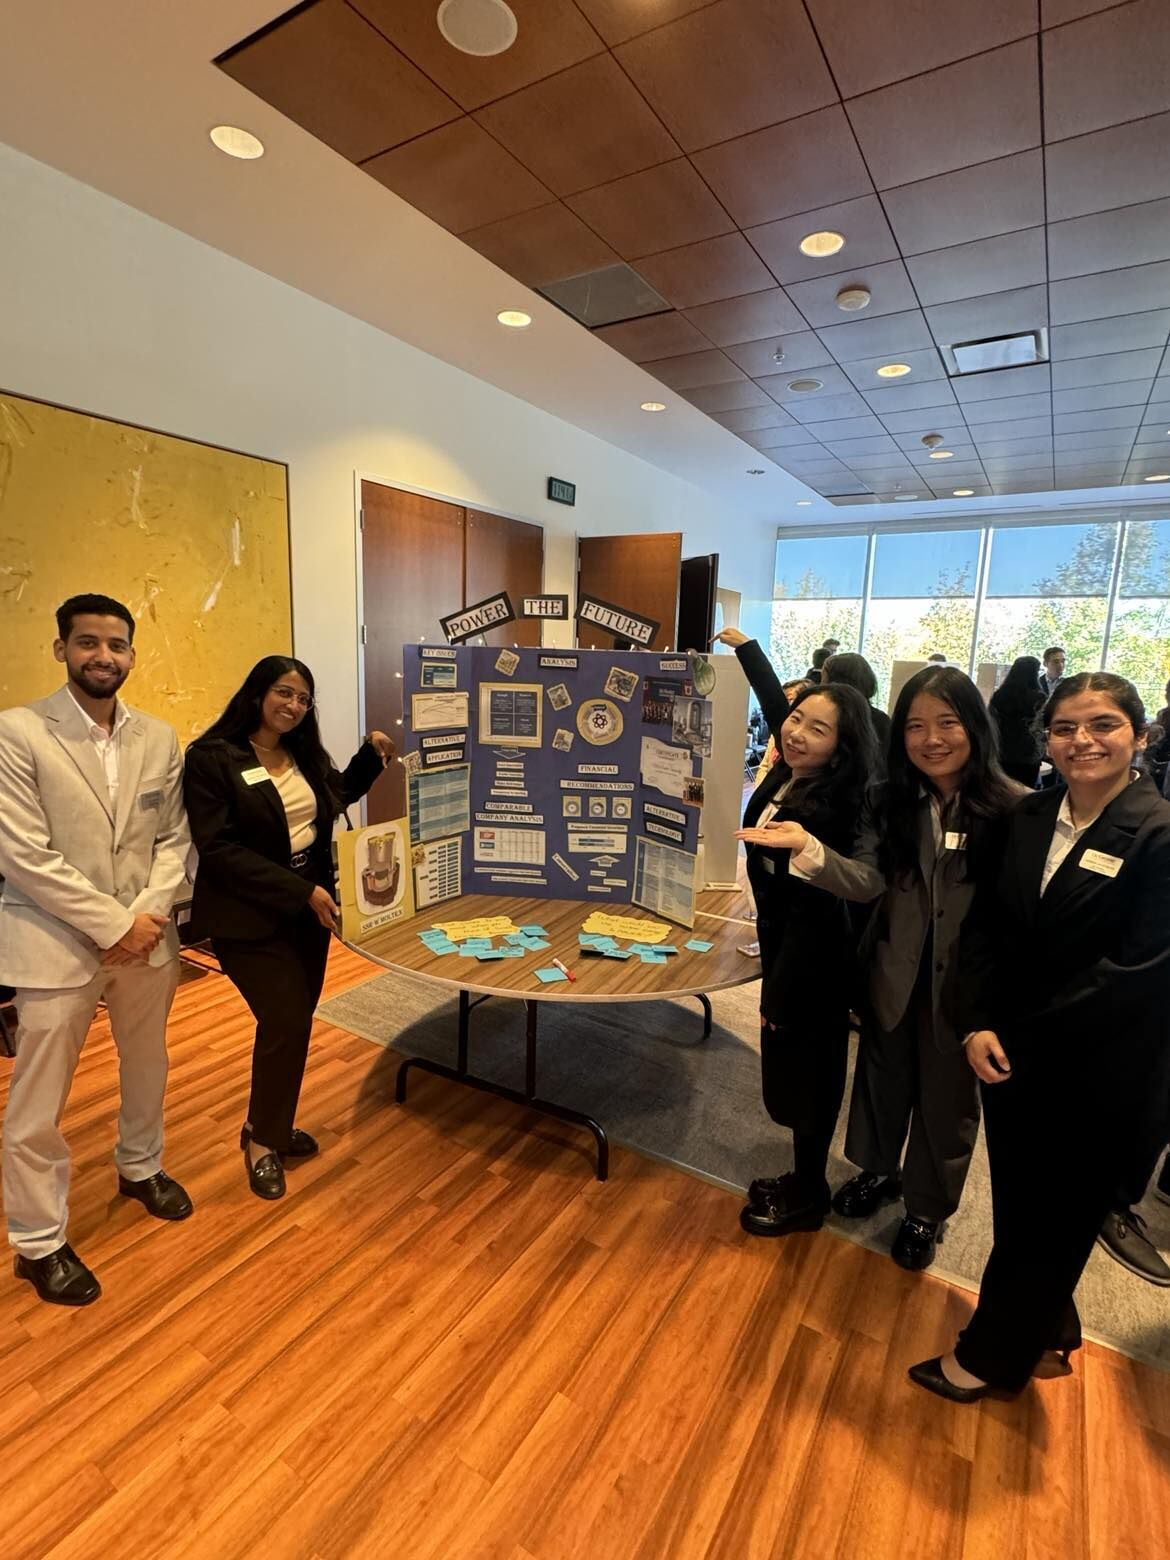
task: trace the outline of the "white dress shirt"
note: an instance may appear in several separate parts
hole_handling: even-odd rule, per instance
[[[66,689],[73,703],[86,722],[89,738],[93,742],[105,775],[111,807],[116,807],[120,776],[120,733],[129,717],[127,710],[119,701],[115,700],[115,711],[112,731],[93,721],[74,696],[70,687],[66,684]]]

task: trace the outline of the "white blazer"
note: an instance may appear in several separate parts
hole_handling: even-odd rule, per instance
[[[100,968],[101,953],[127,933],[137,913],[168,915],[185,877],[185,860],[190,842],[182,795],[182,758],[176,734],[167,724],[130,708],[120,736],[117,809],[111,807],[105,774],[81,710],[64,687],[41,702],[0,712],[0,876],[0,982],[20,988],[62,989],[86,984]],[[178,955],[178,936],[172,923],[147,962],[159,966]]]

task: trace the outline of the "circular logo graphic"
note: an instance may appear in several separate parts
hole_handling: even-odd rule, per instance
[[[576,721],[578,732],[589,744],[601,746],[607,745],[615,741],[622,735],[623,719],[621,710],[610,699],[596,699],[582,703],[577,712]]]

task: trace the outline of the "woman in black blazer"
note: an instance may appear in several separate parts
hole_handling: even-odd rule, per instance
[[[1003,769],[1010,777],[1031,790],[1036,789],[1043,745],[1039,715],[1046,698],[1038,683],[1040,661],[1034,656],[1021,656],[1014,661],[1002,684],[992,693],[989,704],[997,726],[1000,758]]]
[[[255,665],[218,720],[187,749],[184,782],[186,808],[199,859],[191,918],[196,935],[209,935],[221,967],[243,995],[257,1021],[249,1111],[240,1137],[251,1189],[268,1200],[284,1195],[283,1159],[303,1159],[317,1152],[317,1142],[294,1124],[315,1010],[323,984],[330,935],[340,911],[333,898],[332,825],[341,811],[368,791],[395,749],[385,733],[372,732],[342,774],[335,769],[321,742],[314,703],[314,681],[308,666],[292,657],[268,656]]]
[[[992,1391],[1017,1393],[1034,1373],[1068,1373],[1068,1356],[1081,1342],[1073,1293],[1132,1152],[1131,1145],[1170,1091],[1170,806],[1130,764],[1146,742],[1144,709],[1132,684],[1110,673],[1089,673],[1062,681],[1044,708],[1049,755],[1068,787],[1026,796],[1011,815],[1000,871],[979,888],[960,941],[960,971],[968,1060],[983,1084],[985,1129],[992,1181],[994,1245],[985,1269],[977,1308],[952,1353],[910,1368],[917,1384],[955,1401],[971,1402]]]

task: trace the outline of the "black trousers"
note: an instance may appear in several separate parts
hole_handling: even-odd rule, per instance
[[[307,1058],[313,1016],[323,986],[330,934],[307,908],[285,929],[264,940],[241,940],[212,937],[212,946],[223,970],[243,996],[257,1022],[252,1061],[251,1090],[248,1117],[256,1141],[280,1153],[288,1149]]]
[[[828,1012],[818,1022],[782,1023],[772,1026],[765,1022],[761,1029],[761,1080],[764,1106],[774,1121],[793,1130],[796,1173],[811,1197],[821,1197],[827,1188],[826,1175],[829,1152],[844,1096],[848,1057],[849,1024],[847,1008],[836,1014]]]
[[[961,1366],[986,1382],[1009,1391],[1022,1390],[1045,1350],[1078,1348],[1082,1337],[1073,1294],[1114,1197],[1125,1163],[1125,1129],[1117,1103],[1101,1097],[1087,1048],[1073,1044],[1061,1051],[1047,1046],[1045,1056],[1011,1054],[1013,1077],[996,1085],[982,1085],[985,1135],[991,1176],[994,1244],[982,1278],[977,1310],[960,1336],[955,1352]],[[1048,1195],[1056,1183],[1059,1195]]]

